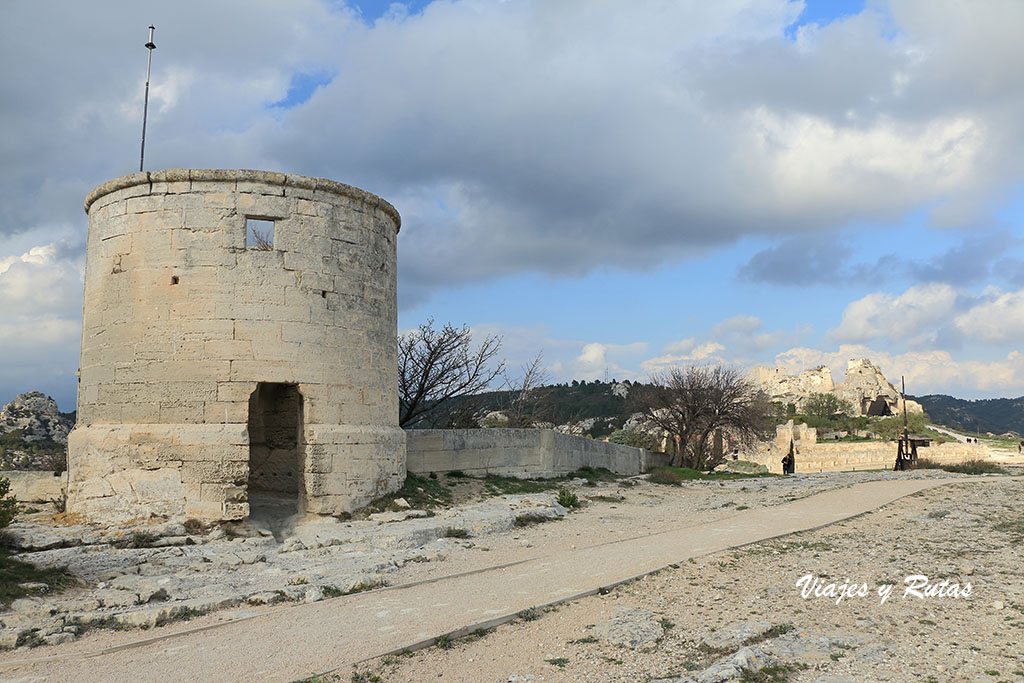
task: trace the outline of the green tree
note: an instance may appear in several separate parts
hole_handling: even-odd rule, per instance
[[[608,438],[608,442],[622,445],[642,448],[653,451],[657,449],[657,440],[651,435],[642,431],[625,429],[613,432]]]
[[[17,502],[13,495],[9,495],[10,483],[7,478],[0,477],[0,529],[7,527],[15,518],[17,511]]]
[[[805,404],[803,412],[808,415],[827,420],[839,415],[849,415],[852,411],[852,407],[849,402],[838,398],[834,393],[813,393],[808,399]]]

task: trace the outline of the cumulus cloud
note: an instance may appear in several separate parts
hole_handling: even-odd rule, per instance
[[[882,292],[870,294],[847,305],[840,326],[829,333],[830,339],[848,342],[859,342],[879,338],[898,340],[907,340],[928,331],[932,331],[951,320],[957,303],[957,291],[947,285],[929,284],[915,286],[898,296]]]
[[[650,374],[675,366],[729,364],[729,360],[719,354],[727,348],[723,345],[713,341],[698,343],[694,340],[683,340],[666,346],[662,355],[645,360],[641,364],[641,369]]]
[[[64,244],[53,243],[34,247],[23,253],[0,258],[0,359],[0,387],[36,388],[52,394],[66,410],[74,404],[74,383],[72,374],[77,365],[78,349],[81,331],[82,271],[76,250],[70,249]]]
[[[1024,289],[1013,292],[1000,292],[997,288],[986,292],[981,301],[955,319],[955,326],[966,336],[984,342],[993,343],[1014,342],[1019,344],[1024,338]]]

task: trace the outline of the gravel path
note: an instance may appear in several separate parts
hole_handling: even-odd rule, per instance
[[[398,571],[397,581],[430,579],[442,574],[498,565],[509,559],[522,560],[534,557],[536,566],[543,566],[548,555],[560,553],[570,558],[569,573],[561,583],[569,583],[569,593],[579,588],[572,581],[582,578],[572,575],[599,571],[602,559],[608,553],[583,550],[585,546],[624,537],[633,537],[674,527],[679,538],[703,533],[695,525],[719,520],[719,528],[731,533],[741,531],[734,522],[722,519],[731,515],[734,519],[752,519],[760,514],[777,526],[790,510],[803,510],[797,515],[805,517],[822,512],[812,504],[791,503],[814,492],[846,487],[859,481],[874,479],[888,480],[895,478],[889,473],[859,473],[853,476],[841,475],[808,476],[694,485],[684,490],[658,487],[648,484],[620,491],[596,490],[592,505],[560,522],[465,541],[454,547],[445,561],[407,564]],[[377,606],[379,611],[398,610],[388,617],[392,622],[403,613],[401,605],[386,604],[397,594],[393,590],[356,596],[285,610],[275,610],[269,615],[206,632],[201,637],[185,636],[165,643],[158,648],[165,655],[190,646],[203,648],[188,657],[189,666],[198,666],[212,653],[222,652],[225,662],[238,659],[239,652],[254,668],[247,674],[275,680],[313,671],[324,662],[345,661],[346,643],[332,642],[328,636],[345,636],[346,629],[338,627],[338,610],[347,605]],[[465,602],[479,595],[468,593],[445,606],[434,605],[431,619],[437,623],[424,625],[422,615],[399,618],[395,629],[416,627],[402,639],[397,632],[389,641],[387,629],[379,629],[385,636],[382,642],[407,643],[410,634],[429,637],[468,622],[458,614],[466,609]],[[81,668],[82,663],[36,667],[10,666],[25,655],[21,650],[0,657],[0,675],[11,678],[45,672],[47,679],[90,680],[94,667]],[[97,631],[88,634],[76,643],[46,649],[45,654],[84,652],[132,641],[131,634]],[[515,671],[488,671],[461,667],[447,670],[452,680],[507,680]],[[571,659],[565,663],[557,656],[541,658],[540,664],[547,669],[526,676],[575,676],[569,671]],[[151,653],[138,651],[117,656],[117,662],[128,665],[133,677],[140,666],[151,661]],[[263,661],[253,661],[268,638],[286,651]],[[481,583],[476,592],[501,594],[504,584],[500,580]],[[421,680],[419,673],[398,671],[387,674],[390,680]],[[609,680],[635,680],[632,672],[611,670]],[[503,627],[478,642],[482,646],[506,631],[511,632],[514,628]],[[372,616],[363,615],[349,623],[362,626],[375,621]],[[276,666],[281,657],[301,664],[282,668]],[[414,661],[431,655],[418,655],[401,661],[413,667]],[[859,492],[840,493],[840,499],[856,499]],[[190,626],[212,623],[215,616],[198,620]],[[640,544],[629,559],[639,558],[644,544]],[[654,557],[658,540],[646,543]],[[558,660],[565,668],[545,663],[544,659]],[[112,669],[103,668],[110,676],[108,680],[118,679]],[[583,562],[575,568],[571,561],[574,556]],[[244,672],[226,668],[235,677]],[[934,478],[934,474],[924,473],[917,478]],[[202,677],[204,669],[189,669]],[[630,590],[624,587],[615,589],[614,594]],[[166,628],[179,630],[185,627],[179,624]],[[576,607],[562,607],[555,615]],[[104,667],[116,658],[105,657]],[[588,640],[588,635],[577,635],[575,639]],[[550,618],[545,615],[535,623],[539,624]],[[627,577],[622,568],[610,567]],[[328,641],[318,640],[319,631]],[[898,485],[918,486],[908,481]],[[778,503],[788,501],[788,505],[778,508]],[[633,585],[640,585],[653,579],[646,579]],[[643,680],[646,672],[636,674]],[[626,500],[614,500],[621,494]],[[692,617],[684,623],[694,624]],[[545,602],[532,596],[536,603]],[[680,528],[678,520],[686,520]],[[245,657],[251,649],[253,657]]]
[[[597,595],[544,612],[537,620],[504,625],[475,640],[458,641],[448,650],[435,647],[407,656],[378,659],[359,666],[358,673],[385,681],[612,681],[687,680],[750,642],[777,662],[771,671],[780,678],[751,679],[830,682],[853,681],[1024,681],[1024,575],[1021,546],[1024,541],[1024,482],[1004,479],[961,483],[927,490],[868,514],[818,530],[702,557]],[[809,574],[829,583],[868,583],[868,595],[843,598],[802,597],[798,581]],[[971,583],[971,597],[904,596],[906,576],[925,575],[931,586]],[[660,627],[654,640],[635,646],[615,642],[606,633],[610,622],[642,627],[645,615]],[[891,597],[883,604],[877,590],[891,584]],[[350,680],[348,674],[330,680]]]

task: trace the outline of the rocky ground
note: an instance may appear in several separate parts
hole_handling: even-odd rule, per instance
[[[530,614],[479,639],[361,666],[357,675],[388,680],[646,680],[670,676],[739,676],[735,658],[749,665],[766,662],[794,680],[821,680],[827,674],[849,679],[934,680],[1024,680],[1024,661],[1016,660],[1024,601],[1018,559],[1021,529],[1013,526],[1024,483],[1007,481],[979,486],[966,482],[915,496],[876,512],[820,531],[705,558],[547,613]],[[0,613],[0,647],[15,647],[0,659],[97,649],[145,637],[134,628],[154,628],[147,636],[195,626],[386,583],[395,585],[541,555],[553,550],[655,532],[670,524],[694,525],[734,514],[736,510],[774,505],[857,482],[895,476],[935,477],[946,473],[925,471],[909,473],[867,472],[688,483],[678,488],[629,479],[590,486],[580,479],[569,484],[588,504],[568,515],[549,493],[491,498],[425,517],[413,510],[350,522],[332,521],[301,525],[283,542],[245,526],[203,530],[172,523],[122,530],[52,525],[52,517],[41,513],[14,525],[10,535],[22,558],[46,566],[65,565],[83,584],[58,594],[21,599]],[[807,574],[831,581],[866,581],[874,592],[888,580],[897,584],[892,598],[881,606],[876,595],[846,598],[838,605],[826,598],[801,598],[795,581]],[[900,599],[905,574],[974,584],[971,598]],[[558,522],[516,526],[524,515]],[[721,659],[719,675],[703,673]]]
[[[408,655],[375,660],[336,680],[559,681],[819,681],[1024,681],[1024,571],[1020,563],[1024,529],[1024,481],[967,482],[920,493],[875,512],[824,529],[717,554],[672,568],[601,594],[537,614],[523,614],[519,620],[488,633]],[[803,597],[798,582],[807,575],[821,579],[824,595]],[[922,598],[906,592],[908,576],[927,576]],[[844,583],[868,584],[842,600],[830,594]],[[963,591],[971,584],[970,596],[952,597],[954,583]],[[879,590],[892,592],[883,604]],[[729,500],[744,499],[731,490]]]

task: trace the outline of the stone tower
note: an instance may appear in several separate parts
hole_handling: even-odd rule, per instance
[[[264,509],[276,514],[340,514],[399,487],[405,478],[405,436],[398,426],[396,350],[396,240],[401,218],[391,205],[375,195],[329,180],[259,171],[178,169],[127,175],[96,187],[84,201],[89,220],[77,425],[69,437],[68,510],[101,522],[153,516],[218,520],[243,519]]]

